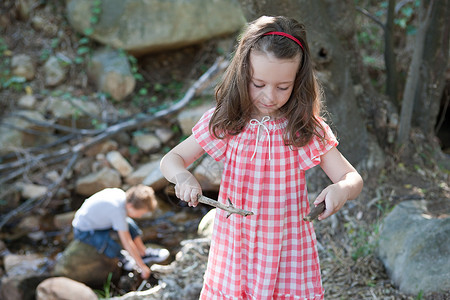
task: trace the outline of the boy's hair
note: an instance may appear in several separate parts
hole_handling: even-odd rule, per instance
[[[235,135],[241,132],[251,117],[253,106],[248,90],[251,77],[250,55],[252,51],[274,55],[277,59],[291,59],[300,54],[300,61],[291,96],[287,103],[280,109],[281,117],[286,117],[288,122],[283,135],[285,144],[299,147],[306,145],[315,134],[323,140],[324,136],[319,133],[325,131],[317,119],[321,113],[321,90],[314,73],[304,25],[293,19],[281,16],[273,17],[263,16],[248,24],[243,32],[230,64],[216,90],[217,105],[209,126],[211,133],[217,138],[224,138],[228,135]],[[303,50],[295,41],[283,36],[275,35],[263,35],[272,31],[288,33],[298,39],[303,46]]]
[[[144,208],[151,212],[156,208],[157,203],[154,191],[151,187],[140,184],[132,187],[126,191],[126,203],[130,203],[136,209],[142,209]]]

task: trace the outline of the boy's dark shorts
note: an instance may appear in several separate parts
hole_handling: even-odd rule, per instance
[[[121,258],[123,255],[119,252],[122,250],[122,246],[119,243],[118,232],[112,229],[99,230],[83,231],[73,228],[74,238],[83,242],[96,248],[98,252],[107,256],[111,258]],[[130,234],[133,240],[138,236],[142,235],[142,232],[137,225],[133,219],[127,217],[128,226]]]

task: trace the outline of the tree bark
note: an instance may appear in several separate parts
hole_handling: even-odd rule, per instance
[[[394,51],[394,28],[395,6],[395,0],[389,0],[386,23],[384,27],[384,36],[385,40],[384,53],[386,73],[386,94],[390,99],[392,103],[398,104],[397,96],[398,94],[398,89],[396,63],[396,57]]]
[[[435,133],[436,120],[438,116],[440,101],[444,91],[446,82],[445,74],[449,60],[449,39],[450,23],[448,17],[450,14],[450,0],[435,0],[431,14],[430,25],[426,33],[424,42],[426,49],[423,53],[422,57],[423,61],[420,72],[415,99],[415,104],[413,112],[413,125],[422,128],[423,131],[429,133]]]
[[[433,7],[433,0],[431,2],[426,8],[425,4],[421,3],[421,16],[420,25],[417,33],[413,55],[410,67],[409,67],[407,79],[405,86],[403,95],[401,112],[397,138],[397,144],[400,146],[405,144],[408,140],[411,127],[413,110],[414,106],[417,86],[419,82],[419,76],[423,60],[423,55],[425,46],[424,42],[425,42],[426,33],[430,25],[431,11]]]

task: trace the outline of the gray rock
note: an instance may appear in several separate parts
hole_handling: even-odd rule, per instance
[[[143,183],[143,182],[149,175],[153,173],[155,169],[159,168],[159,158],[148,163],[138,166],[137,167],[134,171],[125,178],[125,182],[130,185],[135,185]]]
[[[36,300],[62,299],[67,300],[77,300],[81,299],[86,300],[97,300],[98,298],[94,291],[84,284],[65,277],[56,277],[52,278],[48,278],[39,284],[36,290]]]
[[[450,290],[450,218],[437,219],[428,214],[426,210],[426,201],[405,201],[396,206],[394,210],[385,218],[381,227],[378,253],[395,285],[403,292],[416,295],[420,292],[426,293],[446,291]]]
[[[102,1],[100,21],[93,27],[89,21],[92,15],[91,0],[69,0],[66,6],[68,19],[71,25],[78,31],[83,33],[87,28],[93,28],[92,38],[104,44],[124,49],[133,53],[145,53],[172,49],[200,42],[218,36],[232,33],[238,31],[245,23],[245,19],[238,1],[234,0],[202,0],[180,1],[152,0],[114,0]]]
[[[45,78],[45,84],[48,86],[56,86],[62,83],[66,78],[67,71],[67,67],[62,60],[55,56],[51,56],[46,62],[44,66]]]
[[[38,275],[34,273],[29,273],[25,275],[13,276],[3,276],[1,280],[0,287],[0,299],[5,300],[11,300],[26,299],[28,300],[35,299],[35,292],[36,288],[39,284],[41,282],[51,275]]]
[[[30,109],[34,108],[35,102],[36,104],[36,100],[35,96],[31,95],[24,95],[19,99],[18,104],[21,107],[26,109]]]
[[[35,75],[35,67],[31,57],[27,55],[23,54],[18,54],[20,55],[16,55],[12,58],[11,65],[11,70],[13,75],[16,76],[23,77],[28,80],[30,80],[34,79]]]
[[[107,168],[104,168],[99,171],[95,173],[88,175],[77,180],[76,185],[76,192],[81,195],[90,196],[95,193],[105,188],[116,188],[121,187],[121,178],[119,173],[115,170]]]
[[[150,172],[144,179],[142,182],[142,184],[152,187],[155,191],[158,191],[163,189],[167,186],[168,182],[166,178],[163,175],[159,167],[159,161],[154,163],[153,168]]]
[[[48,190],[47,186],[32,184],[30,183],[18,182],[16,184],[17,187],[21,192],[22,197],[26,199],[33,198],[39,198],[47,194]]]
[[[3,126],[0,127],[0,154],[4,154],[21,148],[37,146],[43,145],[54,140],[54,137],[45,134],[39,135],[27,133],[26,130],[31,130],[46,133],[51,133],[51,129],[37,125],[22,118],[11,116],[3,119],[3,124],[7,124],[15,127]],[[23,110],[15,112],[19,115],[38,121],[45,121],[43,115],[36,111]],[[19,128],[25,130],[18,130]]]
[[[43,255],[35,254],[20,255],[18,254],[7,254],[4,259],[4,267],[7,274],[10,277],[25,275],[32,274],[38,274],[38,270],[46,264],[48,258],[41,256]]]
[[[95,52],[90,62],[88,71],[89,77],[97,86],[99,90],[110,94],[113,99],[117,100],[121,100],[132,93],[135,87],[136,81],[131,71],[127,57],[119,53],[118,51],[109,49],[103,49]]]
[[[182,131],[184,135],[191,135],[192,133],[192,129],[196,123],[200,120],[201,117],[206,111],[214,106],[214,104],[207,104],[209,105],[204,105],[196,107],[191,108],[187,108],[180,112],[177,119],[180,125]]]
[[[137,146],[137,148],[138,148],[145,153],[149,153],[156,152],[160,149],[161,145],[161,141],[158,139],[156,135],[152,134],[139,134],[141,135],[137,135],[133,136],[133,144]]]
[[[224,166],[223,167],[223,162],[214,160],[210,155],[204,157],[200,164],[197,166],[193,172],[193,174],[199,182],[203,190],[207,191],[211,191],[218,192],[220,187],[221,180]]]
[[[123,176],[126,176],[130,174],[133,170],[133,168],[128,161],[124,158],[120,152],[116,151],[111,151],[107,153],[106,158],[111,165]]]

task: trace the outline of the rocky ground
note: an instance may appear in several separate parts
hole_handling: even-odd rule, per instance
[[[436,216],[444,216],[450,212],[448,201],[441,201],[450,198],[450,185],[448,158],[439,154],[434,145],[429,147],[423,134],[417,132],[413,137],[413,147],[406,149],[399,155],[395,153],[387,153],[385,166],[378,171],[363,174],[365,179],[365,189],[358,199],[347,204],[341,212],[332,218],[316,224],[323,279],[328,299],[450,299],[450,293],[427,295],[403,295],[391,283],[382,265],[376,256],[377,235],[380,221],[398,202],[414,199],[425,199],[435,204],[429,207]],[[158,101],[178,99],[188,87],[218,56],[217,46],[220,41],[210,41],[200,45],[189,47],[168,53],[155,54],[138,58],[137,62],[138,72],[146,79],[138,83],[135,95],[119,103],[112,103],[118,110],[123,109],[131,113],[146,111],[157,104],[150,95],[158,95]],[[61,6],[54,3],[45,7],[41,4],[35,7],[46,21],[44,27],[40,27],[15,10],[15,1],[4,0],[0,5],[1,14],[0,23],[0,56],[2,72],[8,68],[6,64],[13,54],[26,53],[34,57],[38,65],[42,65],[50,52],[62,50],[70,56],[77,57],[75,46],[80,38],[67,24]],[[42,74],[37,73],[35,78],[26,84],[20,83],[5,86],[5,74],[1,73],[0,112],[2,117],[17,109],[17,101],[29,88],[38,100],[54,90],[46,87],[43,82]],[[70,65],[69,79],[57,89],[70,90],[72,94],[96,97],[96,91],[88,82],[85,71],[85,62]],[[185,266],[181,265],[175,273],[182,274]],[[96,43],[90,42],[89,47],[96,48]]]

